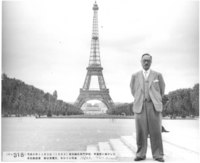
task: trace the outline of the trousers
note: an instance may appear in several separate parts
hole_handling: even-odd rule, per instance
[[[163,151],[163,147],[161,131],[162,127],[161,120],[162,117],[161,112],[157,112],[155,109],[153,104],[152,101],[145,101],[143,105],[143,107],[141,113],[137,113],[135,114],[136,136],[137,149],[136,156],[139,157],[143,158],[146,157],[147,147],[147,143],[148,135],[150,135],[150,138],[152,155],[154,159],[159,158],[163,158],[164,153]]]

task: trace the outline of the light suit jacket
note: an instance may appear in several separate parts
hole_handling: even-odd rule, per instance
[[[162,112],[163,108],[162,101],[162,96],[164,95],[165,87],[165,83],[164,81],[161,73],[156,72],[152,70],[150,70],[150,73],[148,77],[149,81],[149,94],[152,101],[154,105],[156,111],[161,112]],[[133,112],[135,113],[139,113],[141,112],[144,100],[144,82],[143,71],[140,71],[132,75],[130,86],[131,88],[131,92],[134,98],[133,108]]]

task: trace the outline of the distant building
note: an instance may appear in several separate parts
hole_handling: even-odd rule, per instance
[[[84,114],[102,114],[106,113],[107,108],[105,107],[106,106],[98,103],[97,105],[97,103],[93,105],[89,103],[87,103],[82,106],[82,111],[83,109]]]

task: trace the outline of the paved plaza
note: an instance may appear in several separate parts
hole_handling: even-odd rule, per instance
[[[168,124],[166,121],[165,127],[170,128],[170,132],[161,134],[163,135],[164,156],[165,162],[172,163],[180,162],[183,163],[193,163],[200,162],[199,151],[199,134],[198,123],[196,127],[192,126],[181,126],[177,124],[176,125],[176,121],[174,121],[174,125],[166,125]],[[136,149],[137,149],[135,136],[136,136],[135,132],[131,135],[127,136],[127,135],[119,137],[118,139],[110,139],[106,142],[99,142],[98,144],[88,145],[87,147],[87,151],[112,151],[116,152],[116,157],[114,161],[125,161],[132,162],[135,157]],[[139,162],[148,162],[150,163],[157,162],[152,159],[150,144],[150,140],[148,138],[148,146],[146,160]]]

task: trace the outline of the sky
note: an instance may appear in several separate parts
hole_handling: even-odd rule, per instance
[[[132,74],[142,69],[140,61],[142,54],[147,53],[151,54],[153,58],[151,69],[162,73],[166,84],[166,94],[180,88],[192,88],[199,80],[199,1],[186,0],[100,0],[96,0],[99,7],[98,13],[99,35],[101,64],[103,68],[103,74],[106,85],[114,102],[132,102],[133,100],[130,89],[130,82]],[[89,63],[92,29],[93,10],[92,9],[95,0],[25,0],[19,1],[2,1],[2,71],[9,77],[19,79],[27,83],[52,94],[56,89],[58,93],[58,98],[67,102],[75,102],[83,85],[87,71],[86,68]]]

